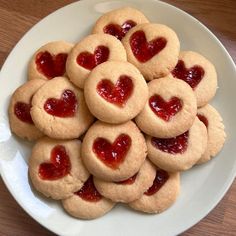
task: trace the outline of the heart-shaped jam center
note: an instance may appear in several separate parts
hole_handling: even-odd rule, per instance
[[[65,66],[67,58],[67,54],[65,53],[60,53],[56,55],[53,55],[51,54],[47,51],[43,52],[39,52],[36,56],[35,63],[36,61],[37,70],[49,79],[51,79],[55,77],[64,75],[65,73]]]
[[[41,179],[46,180],[56,180],[62,178],[67,175],[68,175],[71,169],[71,165],[69,157],[64,146],[60,145],[58,145],[54,147],[51,152],[50,163],[44,163],[40,164],[39,169],[39,175]]]
[[[105,26],[103,30],[105,32],[103,33],[109,34],[114,36],[118,39],[121,40],[126,34],[129,30],[135,26],[136,26],[136,23],[134,21],[130,20],[126,21],[121,25],[123,26],[121,26],[117,24],[109,24]]]
[[[159,191],[161,187],[165,184],[169,177],[169,175],[166,171],[159,169],[156,172],[156,176],[153,182],[153,185],[143,194],[150,196],[154,194]]]
[[[208,127],[208,120],[204,115],[198,114],[197,115],[197,116],[201,122],[203,122],[206,127],[207,129]]]
[[[136,179],[137,175],[137,173],[131,177],[127,179],[122,181],[116,182],[117,184],[130,185],[134,183]]]
[[[17,102],[14,107],[14,113],[17,117],[20,120],[27,123],[32,124],[33,124],[33,121],[30,114],[31,104],[29,104],[22,102]]]
[[[124,106],[127,101],[131,95],[133,90],[133,84],[132,80],[129,76],[123,75],[121,76],[120,76],[115,85],[109,80],[105,79],[101,80],[98,84],[97,87],[97,91],[99,95],[109,102],[119,106]]]
[[[93,54],[89,52],[83,52],[78,55],[76,60],[78,64],[88,70],[92,70],[94,68],[98,65],[108,60],[109,56],[109,48],[105,46],[98,46],[95,50]]]
[[[188,69],[185,66],[185,65],[184,61],[180,60],[179,60],[176,66],[172,72],[172,75],[177,78],[183,80],[190,85],[193,89],[199,84],[203,77],[205,73],[204,69],[200,66],[196,65]]]
[[[62,94],[60,99],[52,98],[47,99],[47,100],[44,105],[44,108],[47,113],[51,115],[63,118],[69,117],[73,117],[75,115],[77,108],[77,100],[76,96],[73,91],[69,90],[65,90]]]
[[[189,131],[186,132],[173,138],[169,138],[165,139],[157,138],[153,137],[151,140],[152,145],[158,149],[159,149],[164,152],[166,152],[172,154],[182,154],[186,151],[188,144]]]
[[[165,101],[162,97],[158,95],[153,95],[155,96],[150,97],[149,101],[149,105],[152,110],[157,116],[166,121],[168,121],[182,109],[181,99],[180,101],[180,99],[176,97],[172,97],[169,101]]]
[[[124,134],[120,134],[112,144],[107,140],[103,138],[98,138],[94,141],[93,146],[93,151],[102,162],[109,167],[113,169],[117,169],[119,166],[124,160],[129,149],[131,145],[131,139],[128,135]]]
[[[147,42],[145,34],[143,31],[137,31],[131,35],[130,39],[130,43],[131,49],[134,55],[139,62],[144,63],[148,61],[162,50],[164,49],[167,43],[167,41],[166,39],[162,37],[158,37],[148,42]]]
[[[93,179],[93,177],[92,174],[84,184],[81,189],[78,192],[74,193],[83,199],[83,200],[91,202],[96,202],[102,199],[102,197],[98,191],[97,190],[94,184]]]

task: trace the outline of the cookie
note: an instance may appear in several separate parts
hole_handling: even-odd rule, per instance
[[[214,96],[216,92],[217,86],[217,74],[214,66],[211,62],[201,55],[195,52],[191,51],[182,51],[179,56],[179,60],[176,66],[172,72],[172,75],[176,78],[180,79],[188,83],[192,88],[196,97],[198,107],[201,107],[207,104]]]
[[[94,219],[102,216],[111,210],[115,204],[115,203],[105,198],[101,195],[100,194],[95,187],[93,181],[93,176],[90,176],[81,189],[73,194],[72,196],[66,199],[62,200],[62,204],[65,210],[71,215],[76,218],[85,219]]]
[[[143,136],[136,125],[131,121],[121,124],[115,125],[104,123],[100,121],[96,121],[90,128],[87,132],[84,138],[82,145],[82,156],[84,163],[91,174],[97,177],[106,181],[116,181],[116,182],[124,180],[132,176],[138,172],[144,161],[146,157],[147,151],[145,140]]]
[[[40,192],[46,196],[55,199],[63,199],[72,196],[74,192],[78,190],[82,187],[84,182],[89,178],[89,174],[82,162],[80,154],[81,142],[77,140],[72,140],[64,141],[54,140],[47,137],[44,137],[37,142],[33,148],[31,156],[29,160],[29,173],[32,182],[35,188]]]
[[[103,15],[98,19],[93,28],[92,33],[103,33],[112,35],[116,37],[117,39],[121,40],[126,34],[130,29],[139,24],[145,23],[149,22],[147,18],[143,15],[144,14],[136,9],[129,7],[123,7],[125,8],[121,8],[113,10]]]
[[[138,211],[141,211],[147,213],[160,213],[164,211],[172,205],[176,200],[179,194],[180,190],[180,176],[178,172],[173,173],[169,172],[167,172],[161,169],[157,169],[156,174],[155,181],[154,179],[153,184],[141,197],[141,198],[130,203],[129,204],[130,207]]]
[[[110,199],[115,202],[130,202],[140,198],[143,193],[152,185],[156,174],[156,169],[153,165],[149,160],[145,160],[145,161],[138,172],[136,174],[129,178],[123,181],[117,182],[109,182],[96,178],[94,178],[94,183],[96,187],[99,192],[100,193],[107,198]]]
[[[100,120],[109,123],[122,123],[132,119],[142,110],[146,102],[148,95],[148,88],[146,83],[143,77],[139,71],[132,64],[125,62],[108,61],[96,67],[90,74],[85,83],[84,92],[86,102],[91,113]]]
[[[184,82],[180,80],[174,80],[171,75],[158,79],[152,81],[148,83],[149,92],[149,96],[145,106],[141,112],[136,118],[136,122],[139,128],[145,133],[155,137],[164,138],[168,138],[176,136],[181,134],[188,130],[192,125],[196,116],[197,110],[196,99],[192,90],[191,87]]]
[[[69,82],[67,78],[61,77],[56,77],[46,83],[37,91],[33,97],[32,102],[31,115],[33,120],[35,124],[43,133],[52,138],[61,139],[70,139],[77,138],[85,132],[89,127],[92,123],[94,118],[89,111],[86,105],[84,97],[82,91],[74,86]]]
[[[136,26],[129,31],[123,39],[122,42],[126,50],[127,54],[127,58],[129,62],[130,62],[138,68],[145,78],[147,80],[152,80],[156,78],[164,77],[172,71],[177,63],[179,54],[180,47],[180,43],[178,38],[175,32],[167,26],[159,24],[151,24],[147,23],[145,24],[141,24]]]
[[[176,137],[165,139],[156,138],[149,136],[147,138],[148,156],[153,163],[157,166],[167,171],[173,172],[178,171],[183,171],[191,168],[194,164],[198,162],[202,155],[205,151],[207,146],[207,131],[205,125],[197,118],[196,118],[193,125],[190,130]]]
[[[198,117],[205,125],[207,129],[208,137],[208,141],[207,148],[205,152],[197,163],[197,164],[201,164],[206,162],[210,160],[210,159],[218,154],[223,147],[226,138],[226,134],[224,130],[224,126],[222,118],[216,109],[212,106],[208,104],[207,105],[199,109],[198,110]]]
[[[35,140],[43,136],[43,133],[37,128],[35,126],[30,114],[31,104],[31,100],[36,91],[45,83],[45,81],[40,79],[38,80],[28,81],[17,89],[16,90],[12,95],[8,111],[9,115],[9,120],[11,131],[21,138],[25,138],[29,140]]]
[[[49,80],[55,77],[64,76],[65,74],[65,66],[67,58],[67,57],[73,46],[74,45],[64,41],[55,41],[46,44],[37,50],[33,56],[29,64],[28,69],[28,78],[29,80],[34,79],[40,79]]]
[[[110,35],[106,34],[94,34],[88,36],[75,45],[75,46],[69,55],[66,65],[66,71],[69,77],[70,81],[78,87],[83,89],[85,81],[92,69],[94,69],[98,65],[104,62],[113,60],[118,61],[126,61],[127,59],[126,53],[124,48],[120,41],[114,37]]]

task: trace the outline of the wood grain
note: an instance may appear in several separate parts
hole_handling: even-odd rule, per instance
[[[71,0],[18,0],[0,0],[0,66],[2,66],[4,61],[14,46],[23,35],[36,23],[45,16],[59,8],[75,1]],[[170,3],[184,10],[194,16],[206,25],[222,42],[228,50],[235,62],[236,60],[236,1],[232,0],[224,0],[226,1],[216,0],[207,1],[199,0],[165,0]],[[0,179],[0,220],[1,224],[0,229],[0,235],[3,236],[52,236],[53,234],[41,226],[26,214],[16,202],[6,188]],[[197,224],[182,234],[183,236],[202,235],[219,235],[232,236],[236,235],[236,179],[233,184],[223,199],[211,213]]]

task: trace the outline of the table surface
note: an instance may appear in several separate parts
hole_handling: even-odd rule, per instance
[[[0,65],[2,65],[11,50],[21,37],[36,23],[41,19],[53,11],[74,1],[72,0],[19,0],[0,0]],[[213,0],[209,1],[197,0],[165,0],[170,3],[186,11],[198,19],[208,27],[220,39],[236,62],[236,1],[232,0]],[[0,178],[0,220],[1,224],[0,231],[0,235],[5,236],[32,236],[49,236],[54,234],[45,229],[27,215],[15,201],[6,188],[2,180]],[[212,212],[197,224],[182,234],[183,236],[194,235],[236,235],[236,179],[227,193],[221,201]]]

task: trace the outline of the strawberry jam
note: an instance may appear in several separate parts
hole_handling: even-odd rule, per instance
[[[33,121],[30,114],[31,104],[29,104],[22,102],[17,102],[14,107],[14,113],[17,117],[20,120],[24,122],[29,124],[33,124]]]
[[[208,122],[207,118],[203,115],[199,114],[197,114],[197,116],[201,122],[203,122],[206,127],[207,129],[208,127]]]
[[[125,180],[118,182],[116,182],[117,184],[130,185],[134,183],[136,179],[137,175],[136,173],[135,175],[134,175],[131,177]]]

